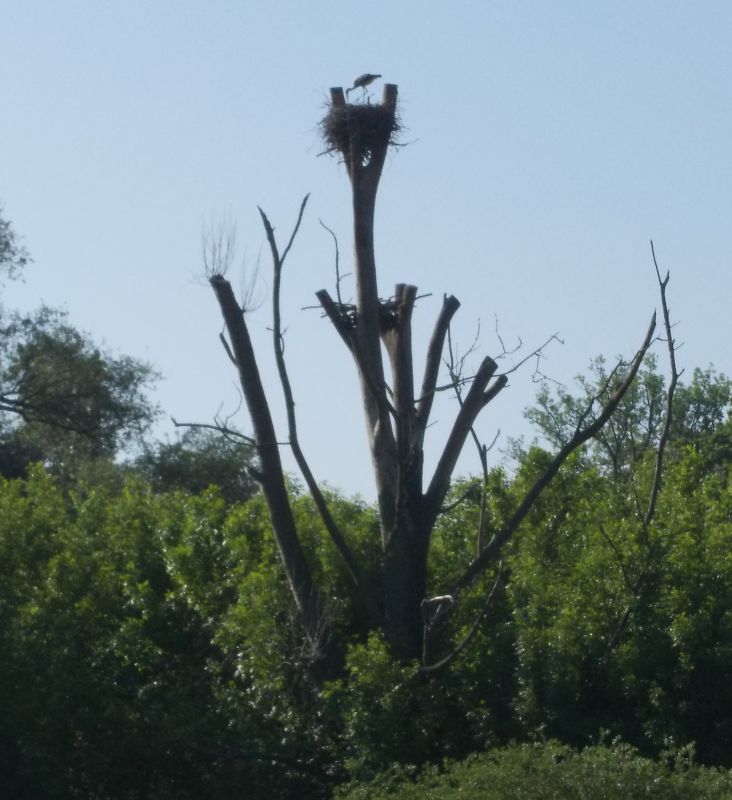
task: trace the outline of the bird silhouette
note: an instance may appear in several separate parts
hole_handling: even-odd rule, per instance
[[[366,94],[366,87],[374,81],[382,76],[379,74],[364,73],[355,79],[352,87],[346,90],[346,96],[347,98],[350,92],[358,88],[362,88],[364,94]]]

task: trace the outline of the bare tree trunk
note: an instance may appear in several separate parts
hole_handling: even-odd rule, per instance
[[[295,404],[285,366],[279,306],[279,289],[282,265],[302,217],[303,203],[293,237],[280,257],[269,220],[262,214],[275,265],[274,312],[273,328],[275,353],[288,412],[289,441],[330,537],[347,565],[355,586],[371,603],[373,624],[382,626],[393,654],[402,660],[428,658],[429,642],[423,639],[437,617],[423,620],[423,608],[452,608],[459,594],[470,586],[492,566],[501,547],[512,537],[538,498],[572,452],[601,430],[629,387],[652,340],[655,318],[625,377],[597,417],[591,414],[593,403],[586,410],[571,441],[559,451],[504,525],[487,543],[481,541],[476,556],[448,592],[431,599],[425,598],[430,538],[443,505],[459,455],[481,411],[507,384],[507,374],[497,374],[498,363],[486,357],[472,378],[427,488],[423,489],[423,446],[437,385],[440,363],[451,320],[460,305],[453,296],[445,297],[428,347],[420,395],[415,397],[411,323],[418,287],[398,283],[393,299],[381,300],[378,289],[374,245],[374,216],[376,196],[385,158],[398,124],[396,117],[397,86],[386,84],[382,104],[348,104],[340,87],[331,90],[332,104],[322,124],[327,146],[343,155],[352,187],[356,305],[334,301],[325,289],[317,293],[321,305],[351,353],[357,369],[378,499],[383,552],[383,603],[377,603],[370,593],[371,584],[331,514],[300,449],[294,415]],[[220,273],[210,276],[230,336],[232,357],[235,361],[253,424],[260,469],[257,477],[262,485],[285,572],[302,621],[312,660],[321,678],[334,674],[327,666],[340,663],[340,647],[331,636],[320,597],[312,581],[295,526],[273,426],[244,317],[229,284]],[[431,673],[452,662],[471,639],[500,581],[496,579],[480,614],[467,636],[452,652],[432,665],[423,665]],[[392,385],[387,385],[383,354],[388,354]],[[452,375],[453,387],[464,381]],[[485,448],[481,457],[485,479]]]
[[[374,211],[379,180],[396,121],[397,87],[386,84],[382,106],[346,106],[341,89],[332,90],[332,115],[343,115],[344,134],[340,142],[352,187],[356,292],[355,324],[344,336],[357,364],[379,505],[384,555],[384,634],[396,655],[416,659],[421,651],[422,628],[420,607],[425,591],[429,531],[423,526],[422,467],[422,446],[417,431],[414,391],[411,334],[411,317],[417,289],[403,284],[397,285],[393,303],[381,302],[378,289],[374,245]],[[382,340],[391,359],[392,393],[387,392],[382,351]],[[320,298],[328,312],[328,297]],[[331,318],[339,312],[331,307]]]
[[[400,510],[384,550],[384,581],[385,593],[384,600],[385,610],[384,635],[394,655],[404,659],[419,659],[422,649],[423,626],[421,612],[421,606],[426,594],[427,561],[429,546],[429,531],[422,525],[421,497],[406,497],[402,494],[400,498]]]

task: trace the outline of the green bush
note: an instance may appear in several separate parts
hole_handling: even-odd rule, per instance
[[[666,754],[659,762],[644,758],[628,745],[594,746],[579,752],[554,742],[531,745],[516,745],[473,756],[462,762],[448,763],[442,770],[434,767],[418,773],[413,769],[395,766],[368,784],[350,785],[336,794],[338,800],[385,800],[390,797],[405,800],[630,800],[725,800],[732,797],[732,773],[697,766],[689,749]]]

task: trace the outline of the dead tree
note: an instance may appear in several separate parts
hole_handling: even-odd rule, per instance
[[[410,327],[418,287],[398,283],[392,299],[384,300],[379,297],[373,235],[375,200],[386,155],[398,129],[396,85],[386,84],[382,104],[347,103],[342,88],[331,89],[331,104],[321,125],[328,150],[342,156],[352,188],[356,297],[353,305],[332,298],[325,289],[316,293],[320,304],[350,352],[358,374],[380,513],[383,561],[380,597],[374,597],[343,533],[339,531],[298,444],[292,395],[284,361],[280,321],[279,290],[282,267],[300,223],[305,203],[286,249],[280,255],[271,224],[261,213],[274,262],[273,325],[275,353],[288,411],[289,442],[332,540],[346,562],[354,584],[371,609],[374,626],[380,627],[397,658],[420,659],[426,651],[424,609],[432,602],[425,596],[430,538],[443,505],[459,455],[481,411],[507,384],[507,375],[499,374],[496,360],[485,357],[462,396],[460,406],[442,452],[427,483],[424,474],[424,442],[436,393],[443,351],[450,324],[460,304],[452,295],[445,297],[429,343],[420,388],[416,392]],[[220,304],[231,344],[226,346],[237,368],[253,425],[259,461],[258,478],[266,497],[280,554],[314,659],[334,662],[336,648],[323,617],[323,607],[304,558],[290,508],[275,435],[246,325],[246,310],[237,304],[228,281],[214,269],[209,277]],[[632,382],[653,337],[655,314],[643,342],[608,401],[600,410],[590,407],[570,442],[558,452],[504,526],[480,550],[456,585],[444,588],[447,601],[438,607],[453,607],[460,594],[493,565],[502,546],[511,538],[537,499],[571,453],[599,431],[615,409]],[[390,376],[387,383],[384,353],[387,357]]]

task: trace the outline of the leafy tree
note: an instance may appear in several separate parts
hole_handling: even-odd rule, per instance
[[[29,464],[40,460],[59,472],[70,473],[72,465],[84,459],[110,458],[147,429],[158,412],[145,394],[156,375],[149,365],[128,357],[116,357],[102,351],[89,337],[72,327],[63,313],[46,306],[28,314],[5,311],[0,312],[0,466],[5,476],[24,475]],[[8,221],[0,217],[0,267],[8,278],[17,278],[29,259]]]
[[[647,541],[640,535],[627,482],[574,454],[527,515],[521,535],[505,547],[501,584],[488,575],[464,596],[449,625],[436,626],[434,642],[444,652],[457,647],[480,621],[469,646],[437,680],[414,664],[395,661],[383,636],[371,631],[371,617],[310,496],[291,490],[289,500],[313,576],[329,601],[323,611],[330,629],[348,645],[343,674],[322,686],[306,667],[309,662],[262,494],[229,506],[217,492],[162,492],[135,478],[122,490],[100,486],[64,491],[43,469],[32,470],[28,480],[0,481],[0,700],[7,712],[0,738],[0,794],[22,797],[232,797],[246,788],[248,797],[324,797],[346,777],[369,780],[393,762],[416,765],[490,748],[489,763],[504,760],[496,745],[544,733],[584,746],[605,730],[651,753],[663,753],[669,738],[680,744],[695,740],[701,761],[727,765],[732,736],[725,677],[732,668],[728,629],[732,605],[732,574],[728,557],[732,496],[720,466],[710,469],[703,450],[690,445],[673,454]],[[453,486],[449,506],[434,532],[428,589],[450,581],[474,556],[481,499],[467,484]],[[497,469],[489,473],[488,531],[499,529],[552,456],[535,447],[513,477]],[[379,580],[378,510],[330,492],[326,497],[337,526],[349,532],[355,553]],[[582,785],[583,766],[561,778],[551,757],[532,768],[553,786]],[[518,781],[524,756],[507,754],[496,787]],[[613,755],[597,751],[594,769],[620,769]],[[635,479],[638,489],[652,482],[654,471],[639,467]],[[629,603],[634,609],[619,638],[615,635]],[[646,574],[640,594],[634,584],[641,563]],[[654,781],[661,774],[644,762]],[[379,797],[379,783],[365,790]]]
[[[20,243],[10,221],[3,216],[3,209],[0,205],[0,270],[6,278],[14,279],[18,277],[28,263],[30,258],[26,250]]]
[[[655,354],[650,354],[640,370],[636,381],[625,394],[616,411],[585,452],[585,460],[602,470],[611,470],[616,478],[630,473],[658,446],[666,416],[667,389],[664,377],[659,371]],[[709,439],[721,431],[732,410],[732,380],[710,368],[705,370],[695,369],[688,387],[681,382],[674,390],[670,440],[675,447],[690,444],[698,448],[706,447]],[[542,386],[534,406],[525,415],[537,428],[545,440],[553,447],[561,447],[570,440],[590,401],[594,398],[607,401],[618,378],[616,371],[609,371],[604,357],[598,357],[590,365],[589,373],[576,379],[579,392],[574,394],[564,387]]]
[[[328,746],[322,722],[307,713],[310,691],[291,660],[287,596],[280,568],[266,534],[266,514],[258,498],[227,513],[225,502],[214,494],[155,494],[136,481],[118,493],[99,487],[69,495],[61,491],[48,474],[36,468],[27,481],[0,482],[0,696],[5,714],[0,738],[0,786],[4,797],[221,798],[236,796],[245,786],[249,798],[318,797],[330,779],[318,753]]]
[[[211,430],[190,428],[178,440],[171,443],[157,443],[134,461],[134,465],[150,483],[156,491],[167,492],[178,489],[198,494],[211,485],[216,485],[228,503],[242,502],[250,498],[256,490],[256,484],[249,472],[253,455],[252,446],[242,441],[229,438]]]
[[[603,728],[655,753],[667,738],[695,742],[704,762],[729,764],[732,698],[726,698],[721,675],[730,669],[727,622],[732,609],[732,575],[728,561],[730,461],[718,447],[729,427],[730,381],[711,370],[695,371],[689,386],[679,385],[674,398],[674,419],[662,483],[657,482],[656,460],[660,429],[649,425],[664,380],[647,368],[640,385],[657,389],[627,394],[615,420],[616,439],[600,441],[574,463],[543,497],[543,517],[532,517],[511,562],[510,596],[516,612],[518,708],[527,730],[541,728],[574,744],[585,742]],[[584,401],[561,390],[555,399],[544,392],[530,415],[550,437],[572,423],[572,413]],[[541,452],[525,453],[517,481]],[[582,381],[582,392],[596,392],[597,383]],[[656,492],[657,503],[649,515],[648,497]]]
[[[27,448],[53,463],[58,463],[68,451],[80,451],[92,458],[112,455],[148,428],[156,412],[144,393],[155,374],[149,366],[129,357],[115,357],[105,354],[88,338],[69,325],[62,313],[45,308],[30,315],[11,314],[4,322],[0,340],[0,363],[3,367],[0,377],[0,405],[3,432],[11,444],[20,438]]]
[[[531,745],[515,745],[475,756],[462,762],[449,762],[442,768],[415,773],[414,768],[393,768],[381,774],[373,781],[344,787],[336,796],[342,800],[383,800],[387,798],[439,800],[530,800],[584,800],[590,796],[599,800],[720,800],[732,797],[732,774],[697,766],[691,749],[668,752],[664,761],[656,762],[643,757],[631,748],[618,743],[607,746],[593,746],[578,752],[554,741]]]

